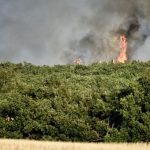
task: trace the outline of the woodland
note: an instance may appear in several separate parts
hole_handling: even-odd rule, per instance
[[[95,63],[88,65],[75,65],[73,64],[49,66],[37,66],[27,62],[15,64],[9,62],[1,63],[0,66],[0,138],[23,139],[48,140],[53,141],[69,141],[92,142],[150,142],[150,61],[146,62],[132,61],[133,62],[119,63],[107,62],[99,63]]]

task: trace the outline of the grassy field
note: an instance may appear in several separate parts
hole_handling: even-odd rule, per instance
[[[148,144],[144,143],[130,144],[115,144],[117,143],[110,144],[106,144],[98,143],[100,144],[90,143],[74,143],[56,142],[46,142],[38,141],[20,140],[13,140],[1,139],[0,142],[0,150],[150,150],[150,143]]]

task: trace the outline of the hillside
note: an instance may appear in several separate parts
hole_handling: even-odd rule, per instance
[[[12,64],[8,62],[0,64],[0,138],[10,138],[33,139],[61,141],[79,141],[96,142],[100,141],[109,142],[134,142],[141,141],[146,142],[150,141],[150,62],[143,63],[134,61],[123,64],[103,63],[96,63],[88,66],[80,65],[57,65],[53,67],[45,66],[36,66],[29,63]]]

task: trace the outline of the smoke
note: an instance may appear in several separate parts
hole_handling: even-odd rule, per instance
[[[73,35],[72,30],[73,27],[76,23],[78,18],[82,13],[82,9],[79,8],[82,7],[82,2],[80,7],[76,9],[76,2],[74,5],[74,2],[70,3],[69,0],[0,0],[0,60],[5,61],[9,60],[14,62],[27,61],[31,62],[35,64],[63,64],[64,62],[61,57],[68,44],[67,43],[71,34]]]
[[[83,59],[86,63],[96,61],[104,61],[111,60],[117,56],[119,52],[119,37],[121,34],[125,34],[128,40],[128,54],[129,60],[139,60],[146,61],[150,59],[150,52],[148,52],[148,47],[150,46],[147,41],[149,41],[150,29],[150,16],[149,18],[150,9],[149,11],[150,1],[148,0],[105,0],[95,0],[90,3],[91,13],[84,18],[82,23],[84,24],[84,30],[87,29],[87,33],[78,39],[74,44],[75,46],[73,47],[74,55],[77,55]],[[78,25],[81,26],[83,25]]]
[[[139,60],[146,61],[150,59],[150,54],[149,50],[150,42],[150,15],[150,0],[75,0],[0,0],[0,61],[7,61],[18,62],[27,61],[36,64],[49,64],[47,65],[72,63],[74,59],[79,57],[86,63],[91,63],[97,61],[109,61],[118,56],[119,50],[119,35],[123,33],[128,37],[128,55],[130,60]]]

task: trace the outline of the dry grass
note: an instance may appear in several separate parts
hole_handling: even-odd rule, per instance
[[[38,141],[20,140],[13,140],[1,139],[0,142],[0,150],[150,150],[150,144],[143,143],[131,144],[115,144],[117,143],[109,144],[105,144],[99,143],[101,144],[87,143],[74,143],[56,142],[42,142]]]

